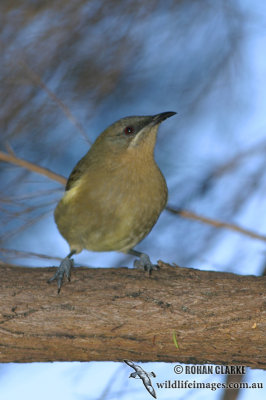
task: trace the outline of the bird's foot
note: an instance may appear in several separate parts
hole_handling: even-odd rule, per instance
[[[55,279],[57,282],[58,289],[58,293],[59,295],[63,282],[64,274],[67,278],[69,282],[70,281],[71,273],[71,268],[73,267],[74,263],[73,259],[71,259],[68,255],[67,257],[63,259],[61,263],[57,269],[55,273],[47,282],[48,283],[50,283],[54,281]]]
[[[144,271],[148,271],[148,272],[150,276],[153,270],[158,270],[159,268],[159,266],[152,263],[148,255],[144,253],[142,253],[139,255],[139,259],[136,259],[134,262],[134,267],[139,269],[143,269]]]

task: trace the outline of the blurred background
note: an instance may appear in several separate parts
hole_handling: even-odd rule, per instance
[[[52,1],[13,0],[0,3],[0,46],[1,56],[0,79],[0,151],[11,154],[50,169],[67,177],[75,164],[87,151],[94,140],[105,127],[124,116],[154,114],[165,111],[175,111],[179,114],[161,125],[156,150],[156,159],[167,180],[169,191],[169,205],[212,218],[241,226],[265,236],[266,152],[265,118],[266,96],[266,3],[262,0],[182,0],[116,0],[56,0]],[[0,263],[31,266],[58,265],[68,252],[68,246],[57,230],[53,217],[53,211],[64,190],[62,185],[41,175],[0,160]],[[263,273],[266,263],[265,241],[189,219],[164,211],[151,233],[137,248],[148,253],[154,262],[159,259],[185,267],[259,275]],[[128,379],[130,367],[117,363],[48,363],[42,364],[2,364],[0,368],[0,397],[5,400],[22,399],[41,399],[62,397],[66,400],[150,398],[138,381]],[[132,265],[133,257],[112,253],[93,253],[85,251],[74,259],[76,264],[100,267]],[[187,390],[179,391],[173,389],[157,392],[159,399],[222,399],[222,391]],[[172,364],[150,363],[143,367],[169,380],[173,374]],[[266,373],[250,370],[243,380],[247,382],[266,382]],[[241,390],[237,399],[265,398],[261,390]],[[222,381],[226,377],[204,376],[202,381]]]

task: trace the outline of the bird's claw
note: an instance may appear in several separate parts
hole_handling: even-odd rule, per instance
[[[153,270],[158,270],[159,268],[159,266],[152,263],[148,255],[143,253],[142,253],[139,258],[134,261],[134,267],[139,269],[143,269],[144,271],[148,271],[148,272],[150,276]]]
[[[74,263],[73,259],[66,257],[67,258],[63,259],[61,263],[57,269],[55,273],[47,282],[48,283],[50,283],[54,281],[55,280],[57,281],[58,291],[58,295],[60,291],[62,286],[64,276],[65,274],[67,278],[69,282],[70,281],[71,275],[71,268],[73,267]]]

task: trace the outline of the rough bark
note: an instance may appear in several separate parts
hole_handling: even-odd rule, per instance
[[[209,272],[170,266],[160,262],[161,271],[155,271],[150,278],[142,271],[124,268],[93,269],[81,268],[73,268],[71,283],[65,283],[59,296],[55,284],[48,285],[46,281],[54,272],[54,268],[29,268],[0,266],[0,362],[71,361],[114,360],[131,359],[135,361],[155,361],[178,362],[197,364],[210,363],[232,365],[244,365],[254,368],[266,368],[265,307],[265,277],[251,276],[239,276],[227,273]],[[175,336],[178,346],[174,342],[173,335]]]

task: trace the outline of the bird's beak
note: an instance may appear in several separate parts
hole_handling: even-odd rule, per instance
[[[176,114],[176,112],[162,112],[164,113],[157,114],[152,117],[152,123],[150,124],[155,125],[160,124],[161,122],[170,117]]]
[[[176,112],[165,112],[151,116],[147,116],[143,121],[142,126],[139,127],[139,130],[135,136],[131,141],[129,147],[133,147],[137,145],[141,140],[152,132],[156,134],[158,127],[159,124],[166,119],[176,114]]]

